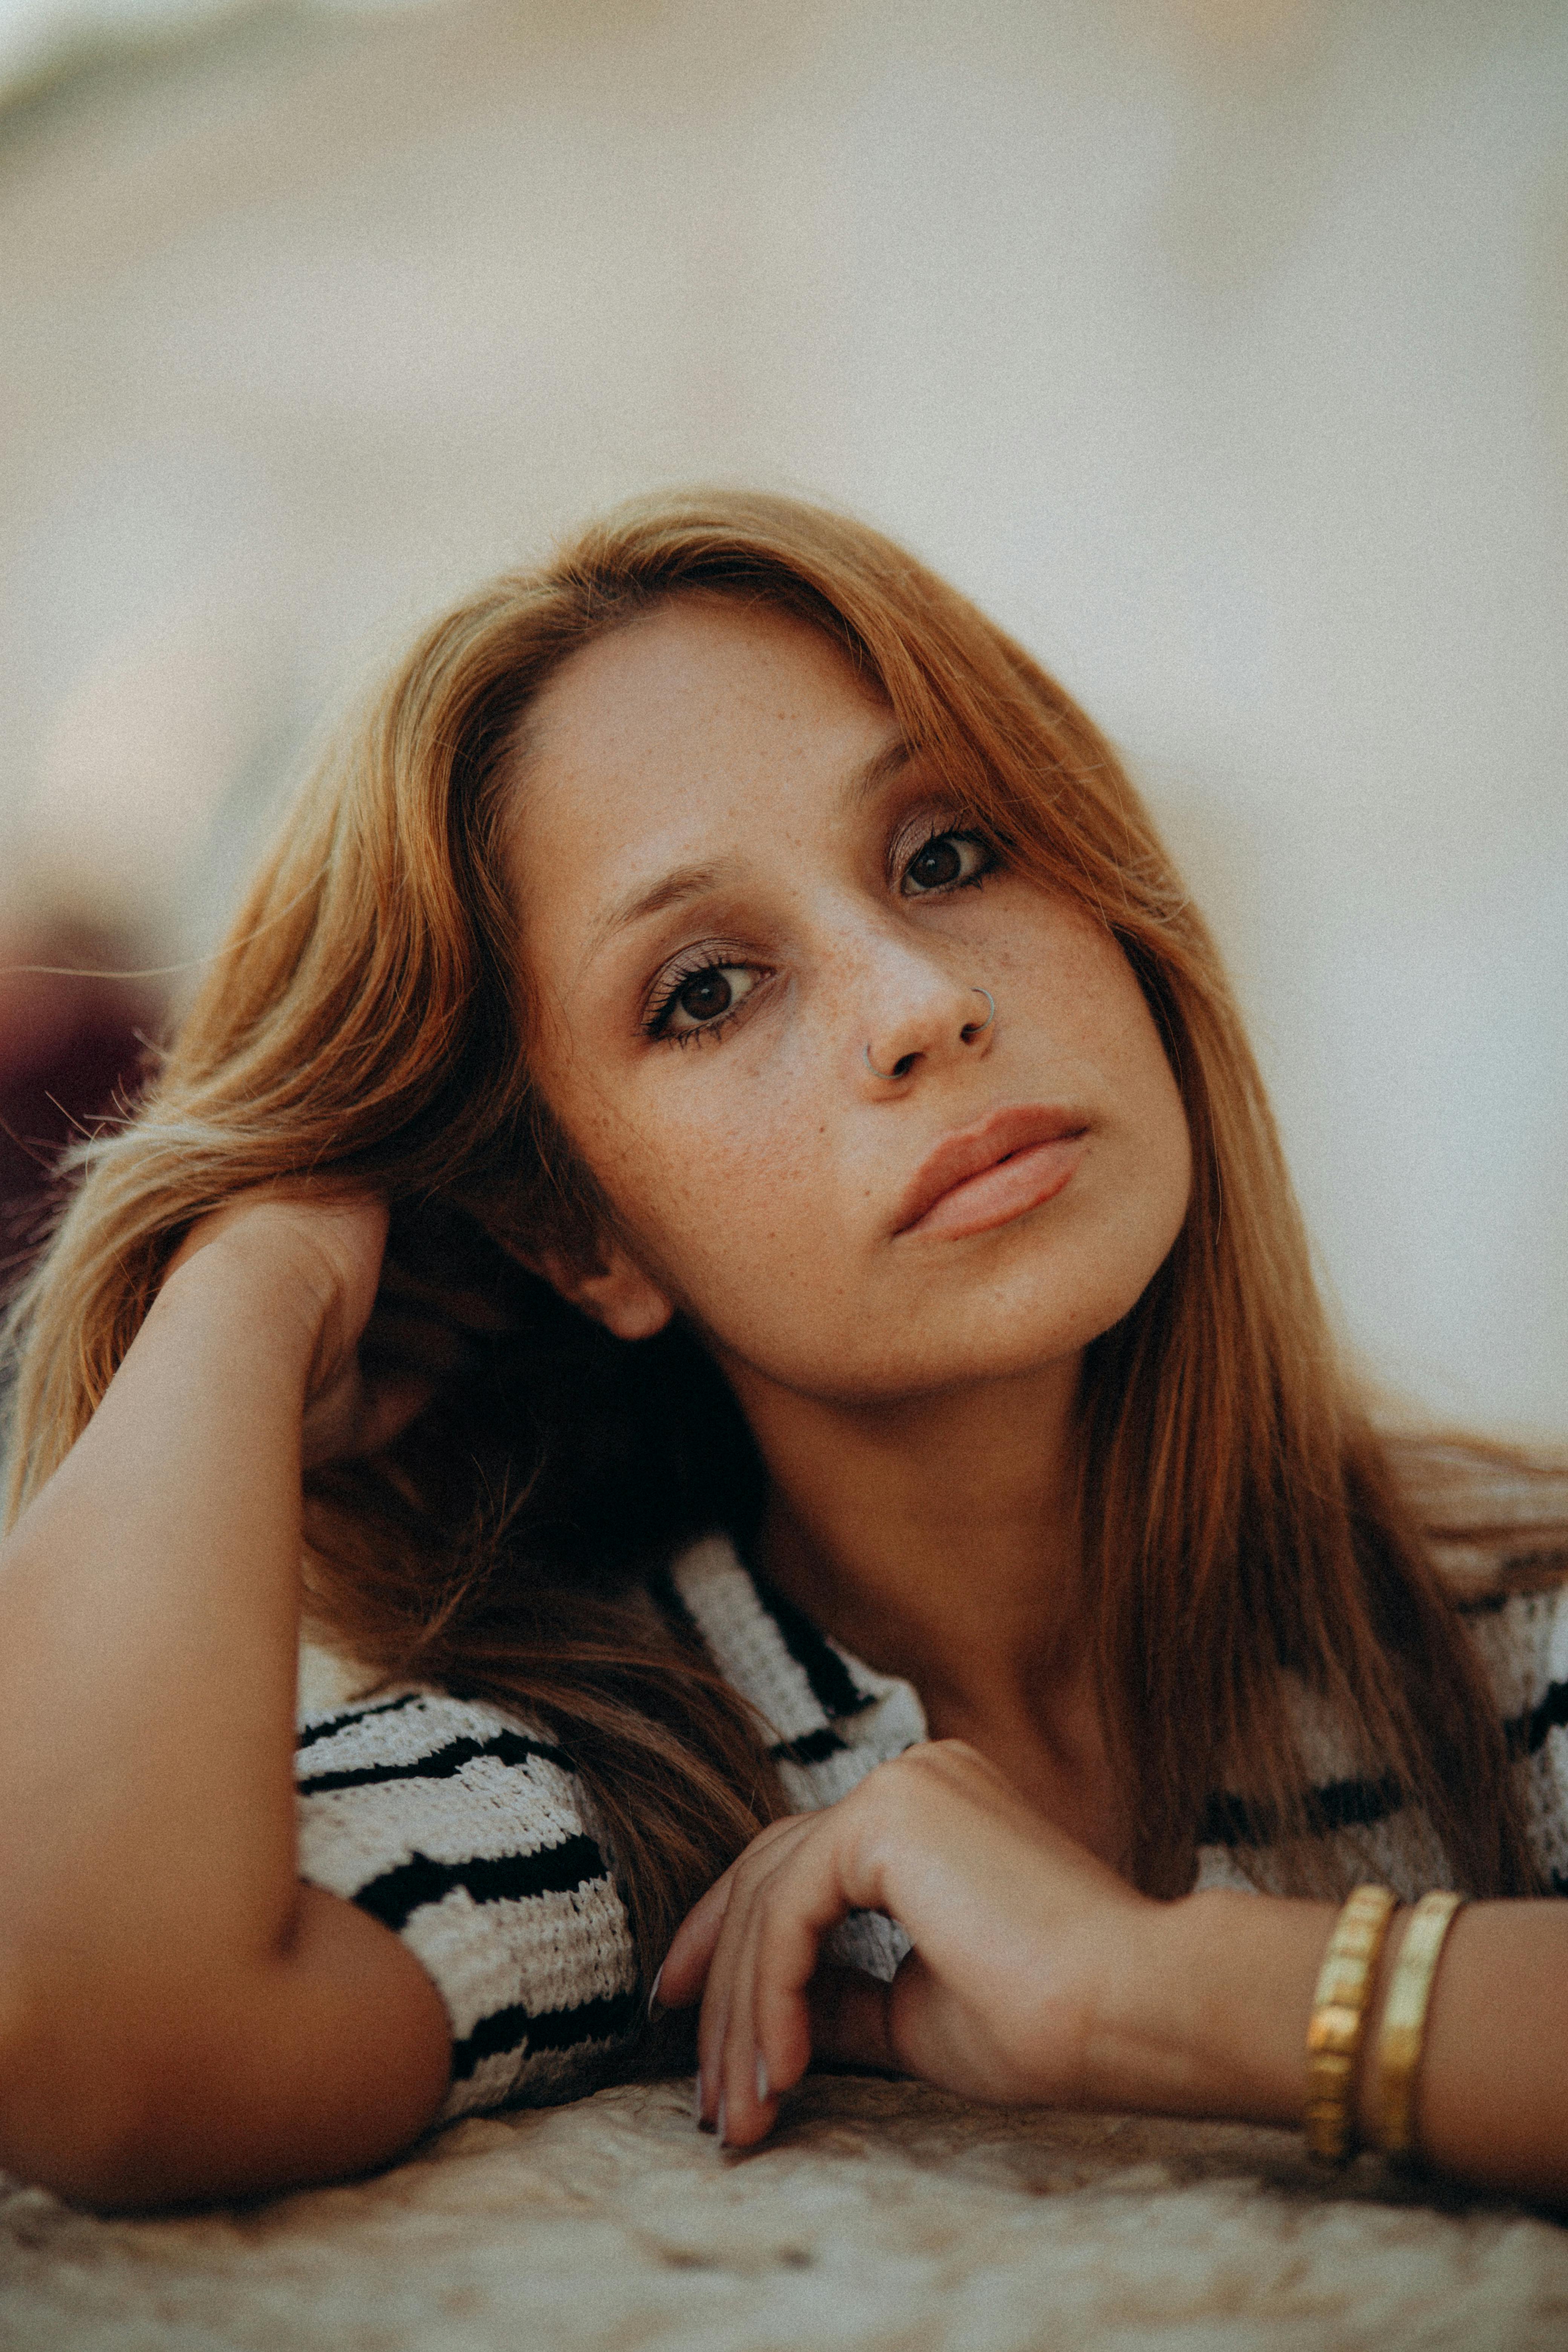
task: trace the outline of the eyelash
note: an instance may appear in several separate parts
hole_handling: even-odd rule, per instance
[[[696,1041],[719,1037],[738,1019],[755,991],[749,991],[742,1001],[709,1023],[679,1031],[667,1027],[681,991],[694,979],[708,971],[742,966],[743,959],[735,952],[718,947],[700,950],[678,963],[666,976],[649,1007],[644,1025],[646,1034],[658,1042],[685,1046]]]
[[[931,821],[920,837],[912,842],[900,858],[896,842],[892,862],[902,895],[902,884],[921,855],[937,842],[949,839],[973,845],[982,852],[984,861],[975,874],[927,891],[920,891],[907,895],[928,898],[950,895],[958,890],[980,887],[995,867],[998,861],[995,846],[977,829],[951,819],[946,822]]]
[[[754,987],[736,1004],[709,1023],[677,1031],[668,1025],[681,991],[703,972],[742,966],[744,960],[721,947],[711,947],[681,960],[664,977],[644,1019],[645,1034],[657,1042],[682,1046],[721,1036],[741,1016],[755,992]],[[900,887],[919,857],[936,842],[950,838],[979,846],[985,859],[976,873],[932,889],[907,894],[921,898],[937,898],[980,887],[994,870],[998,860],[994,845],[978,831],[952,823],[932,823],[903,856],[893,861]]]

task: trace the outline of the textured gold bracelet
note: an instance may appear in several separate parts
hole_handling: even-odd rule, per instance
[[[1447,1934],[1465,1898],[1452,1892],[1434,1892],[1422,1896],[1410,1914],[1390,1979],[1376,2046],[1376,2138],[1384,2154],[1407,2158],[1414,2149],[1413,2109],[1415,2082],[1424,2045],[1431,1993]]]
[[[1308,2151],[1320,2161],[1340,2163],[1349,2154],[1355,2071],[1373,1971],[1395,1903],[1391,1889],[1365,1884],[1354,1889],[1339,1914],[1317,1980],[1308,2037],[1308,2084],[1303,2120]]]

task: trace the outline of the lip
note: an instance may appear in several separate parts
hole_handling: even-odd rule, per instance
[[[1055,1106],[1020,1106],[999,1109],[973,1126],[944,1138],[922,1161],[900,1205],[893,1229],[896,1236],[916,1232],[958,1238],[1005,1223],[1049,1200],[1067,1184],[1077,1168],[1089,1123],[1080,1114]]]

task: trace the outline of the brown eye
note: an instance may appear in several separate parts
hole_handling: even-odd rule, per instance
[[[958,878],[963,867],[956,844],[949,838],[939,838],[927,845],[911,863],[908,877],[919,888],[939,887]]]
[[[746,1001],[762,975],[755,966],[733,962],[706,965],[680,979],[665,999],[650,1025],[651,1034],[667,1037],[688,1037],[720,1027]]]
[[[722,968],[715,968],[699,973],[685,982],[677,993],[676,1003],[690,1021],[699,1022],[713,1019],[730,1009],[734,997],[731,983]]]
[[[955,832],[940,835],[926,843],[906,867],[900,887],[903,895],[917,895],[943,889],[977,878],[989,863],[984,845],[973,835]]]

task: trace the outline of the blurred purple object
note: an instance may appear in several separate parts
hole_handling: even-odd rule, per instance
[[[144,1076],[161,1006],[143,982],[111,976],[116,963],[132,960],[113,952],[120,943],[62,927],[0,938],[0,1292],[9,1288],[43,1235],[49,1212],[60,1200],[59,1161],[68,1149],[121,1114]]]

